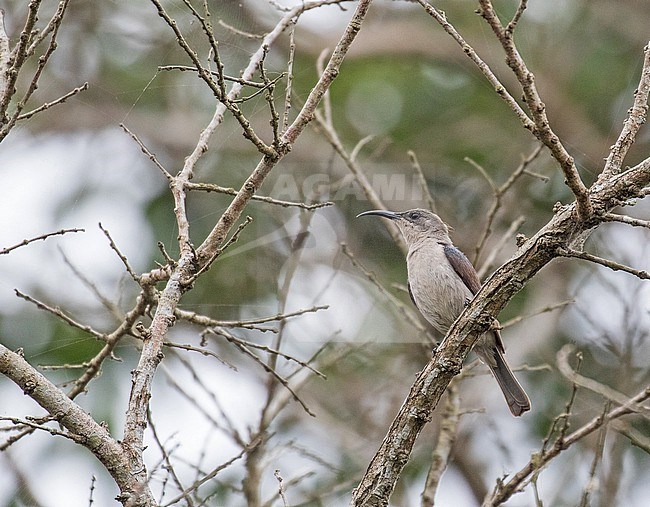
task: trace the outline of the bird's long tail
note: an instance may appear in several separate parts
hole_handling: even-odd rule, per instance
[[[491,347],[489,351],[494,361],[485,361],[498,383],[502,391],[511,412],[514,416],[520,416],[531,408],[531,404],[528,396],[520,384],[515,377],[512,371],[506,362],[502,352],[496,347]]]

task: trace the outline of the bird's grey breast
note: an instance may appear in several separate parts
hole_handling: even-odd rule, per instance
[[[472,299],[472,294],[463,281],[454,270],[444,252],[444,245],[432,239],[412,245],[407,256],[408,279],[413,298],[419,310],[431,325],[442,333],[446,333],[448,329],[465,307],[466,301]]]

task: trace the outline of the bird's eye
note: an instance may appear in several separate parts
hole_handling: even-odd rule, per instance
[[[420,216],[420,214],[416,211],[412,211],[408,213],[408,218],[411,220],[415,220],[419,218]]]

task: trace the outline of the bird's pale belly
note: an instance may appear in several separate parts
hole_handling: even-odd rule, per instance
[[[431,266],[425,270],[419,270],[415,273],[409,268],[409,282],[416,305],[429,323],[441,333],[445,333],[463,310],[467,301],[472,298],[471,292],[465,286],[459,278],[451,275],[450,271],[437,266]]]

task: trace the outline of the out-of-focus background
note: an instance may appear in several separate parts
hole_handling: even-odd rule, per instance
[[[138,272],[148,271],[164,260],[156,244],[160,240],[173,257],[177,252],[173,203],[165,178],[118,125],[127,125],[172,173],[179,170],[215,110],[213,94],[192,72],[158,70],[161,65],[189,64],[151,2],[72,2],[61,29],[58,47],[33,99],[34,104],[50,101],[87,81],[90,89],[16,127],[0,146],[0,174],[4,189],[0,206],[0,248],[64,227],[85,227],[85,232],[36,243],[0,258],[0,342],[13,349],[21,348],[32,365],[76,365],[90,359],[102,344],[15,296],[16,288],[102,331],[111,332],[138,292],[99,227],[100,221]],[[353,217],[371,207],[343,162],[315,128],[309,128],[259,191],[276,199],[332,201],[334,205],[309,213],[252,201],[244,212],[255,220],[182,301],[181,308],[221,319],[251,319],[327,304],[330,308],[287,320],[283,330],[285,350],[305,361],[328,342],[327,380],[313,378],[299,393],[317,417],[313,418],[293,402],[274,423],[262,488],[264,498],[272,498],[278,487],[272,472],[280,469],[291,504],[344,506],[432,348],[427,339],[342,251],[342,242],[406,308],[413,309],[404,288],[405,260],[379,219]],[[329,94],[333,122],[347,151],[366,139],[355,158],[389,208],[397,210],[429,206],[407,152],[416,154],[439,215],[453,227],[452,240],[473,260],[494,198],[489,183],[467,158],[482,166],[497,185],[502,184],[537,144],[456,44],[415,2],[377,1]],[[499,319],[530,316],[504,330],[509,363],[532,367],[517,374],[532,399],[533,410],[518,420],[511,417],[494,381],[480,365],[460,386],[463,414],[452,460],[438,493],[439,505],[478,505],[500,476],[517,471],[540,445],[553,419],[565,409],[572,387],[556,370],[556,352],[570,342],[583,352],[581,373],[630,395],[650,380],[650,289],[637,278],[572,260],[554,261],[514,298]],[[650,30],[650,10],[642,0],[530,0],[515,39],[537,82],[554,129],[574,158],[584,180],[591,184],[617,136],[636,87]],[[185,482],[240,452],[226,430],[231,425],[244,435],[257,424],[266,394],[267,373],[227,343],[214,343],[215,350],[237,370],[208,357],[168,350],[154,387],[152,413],[160,439],[171,449]],[[0,505],[87,506],[93,474],[97,478],[92,494],[96,505],[113,505],[117,489],[91,455],[70,442],[37,432],[0,453]],[[552,215],[553,204],[572,199],[558,168],[544,149],[504,197],[478,267],[516,219],[526,217],[516,232],[532,236]],[[227,74],[238,75],[260,42],[237,31],[264,35],[282,16],[276,5],[263,0],[209,3]],[[649,454],[612,429],[606,435],[595,505],[647,505]],[[333,49],[355,4],[321,7],[300,17],[295,33],[294,114],[316,80],[316,59],[324,48]],[[79,403],[115,432],[120,431],[139,345],[135,340],[124,340]],[[233,119],[227,116],[198,166],[195,180],[238,188],[260,159]],[[539,475],[537,489],[547,505],[578,505],[598,448],[596,434],[561,456]],[[516,87],[491,30],[475,12],[475,1],[439,1],[435,3],[513,92]],[[650,269],[649,231],[618,224],[604,224],[588,242],[588,250],[640,269]],[[434,414],[393,497],[394,505],[417,505],[438,427]],[[232,198],[214,193],[191,193],[189,205],[193,242],[200,244]],[[246,471],[239,460],[219,475],[210,505],[245,505],[239,490]],[[0,378],[0,416],[40,415],[38,407],[7,379]],[[193,46],[207,60],[209,45],[181,2],[165,2]],[[603,399],[580,389],[573,408],[572,428],[602,412]],[[3,0],[6,30],[14,42],[25,20],[25,1]],[[268,141],[268,106],[262,93],[241,107]],[[285,34],[267,56],[267,69],[274,76],[286,70],[290,38]],[[628,166],[649,155],[650,130],[644,128],[629,156]],[[173,341],[199,345],[199,330],[180,324],[171,331]],[[160,492],[166,480],[150,437],[152,480]],[[237,330],[238,337],[270,345],[271,333]],[[75,379],[76,369],[44,370],[59,384]],[[496,256],[497,266],[516,251],[514,236]],[[78,271],[116,306],[105,305],[74,271]],[[507,505],[533,505],[531,487]],[[512,15],[517,2],[495,1],[500,15]],[[629,213],[647,220],[650,206],[642,201]],[[292,246],[308,220],[308,235],[299,251]],[[648,421],[631,428],[649,439]],[[56,2],[44,2],[44,11],[53,12]],[[280,362],[278,369],[289,373],[291,365]],[[555,304],[559,309],[531,316]]]

